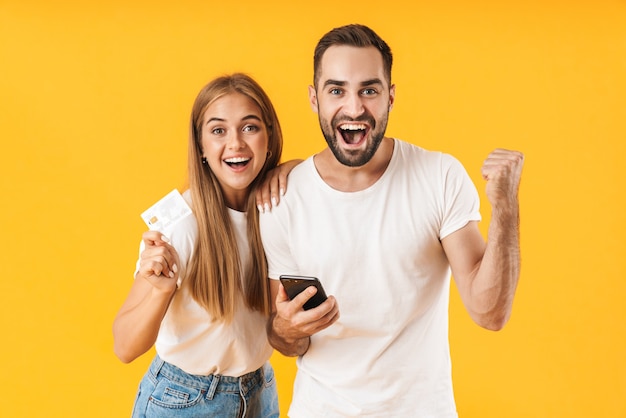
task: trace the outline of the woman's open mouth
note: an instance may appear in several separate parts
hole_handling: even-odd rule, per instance
[[[246,166],[251,160],[251,158],[243,157],[234,157],[232,158],[228,158],[224,160],[225,163],[231,167],[236,168],[241,168]]]

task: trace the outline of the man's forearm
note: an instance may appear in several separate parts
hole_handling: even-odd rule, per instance
[[[494,208],[488,233],[486,250],[475,278],[472,285],[472,293],[475,297],[474,311],[480,316],[480,325],[486,328],[495,330],[500,329],[505,325],[509,318],[520,272],[519,219],[519,209],[516,203],[509,207],[503,208]]]
[[[278,328],[275,323],[276,313],[272,313],[267,323],[267,334],[270,345],[282,354],[290,357],[301,356],[308,350],[310,343],[310,337],[305,337],[292,340],[281,336],[277,329]]]

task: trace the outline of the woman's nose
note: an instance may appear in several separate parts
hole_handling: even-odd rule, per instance
[[[227,148],[229,149],[236,150],[241,149],[245,147],[245,142],[241,137],[239,132],[233,132],[235,133],[231,133],[228,137],[227,144]]]

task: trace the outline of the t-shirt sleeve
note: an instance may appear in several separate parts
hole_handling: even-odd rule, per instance
[[[284,197],[278,206],[273,208],[271,212],[262,213],[260,216],[260,231],[268,265],[268,276],[273,279],[278,279],[281,274],[297,274],[298,270],[297,266],[292,255],[289,243],[287,202]]]
[[[460,162],[456,158],[444,153],[442,161],[442,172],[444,183],[444,215],[440,230],[440,239],[444,238],[450,234],[462,228],[471,221],[480,221],[481,218],[478,192],[467,172]]]

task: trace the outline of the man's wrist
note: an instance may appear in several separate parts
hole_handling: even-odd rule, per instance
[[[294,357],[303,355],[308,350],[310,343],[310,337],[296,338],[288,338],[277,331],[282,327],[276,325],[276,320],[281,321],[277,317],[276,313],[272,313],[267,324],[267,330],[268,340],[270,344],[274,348],[286,356]]]

